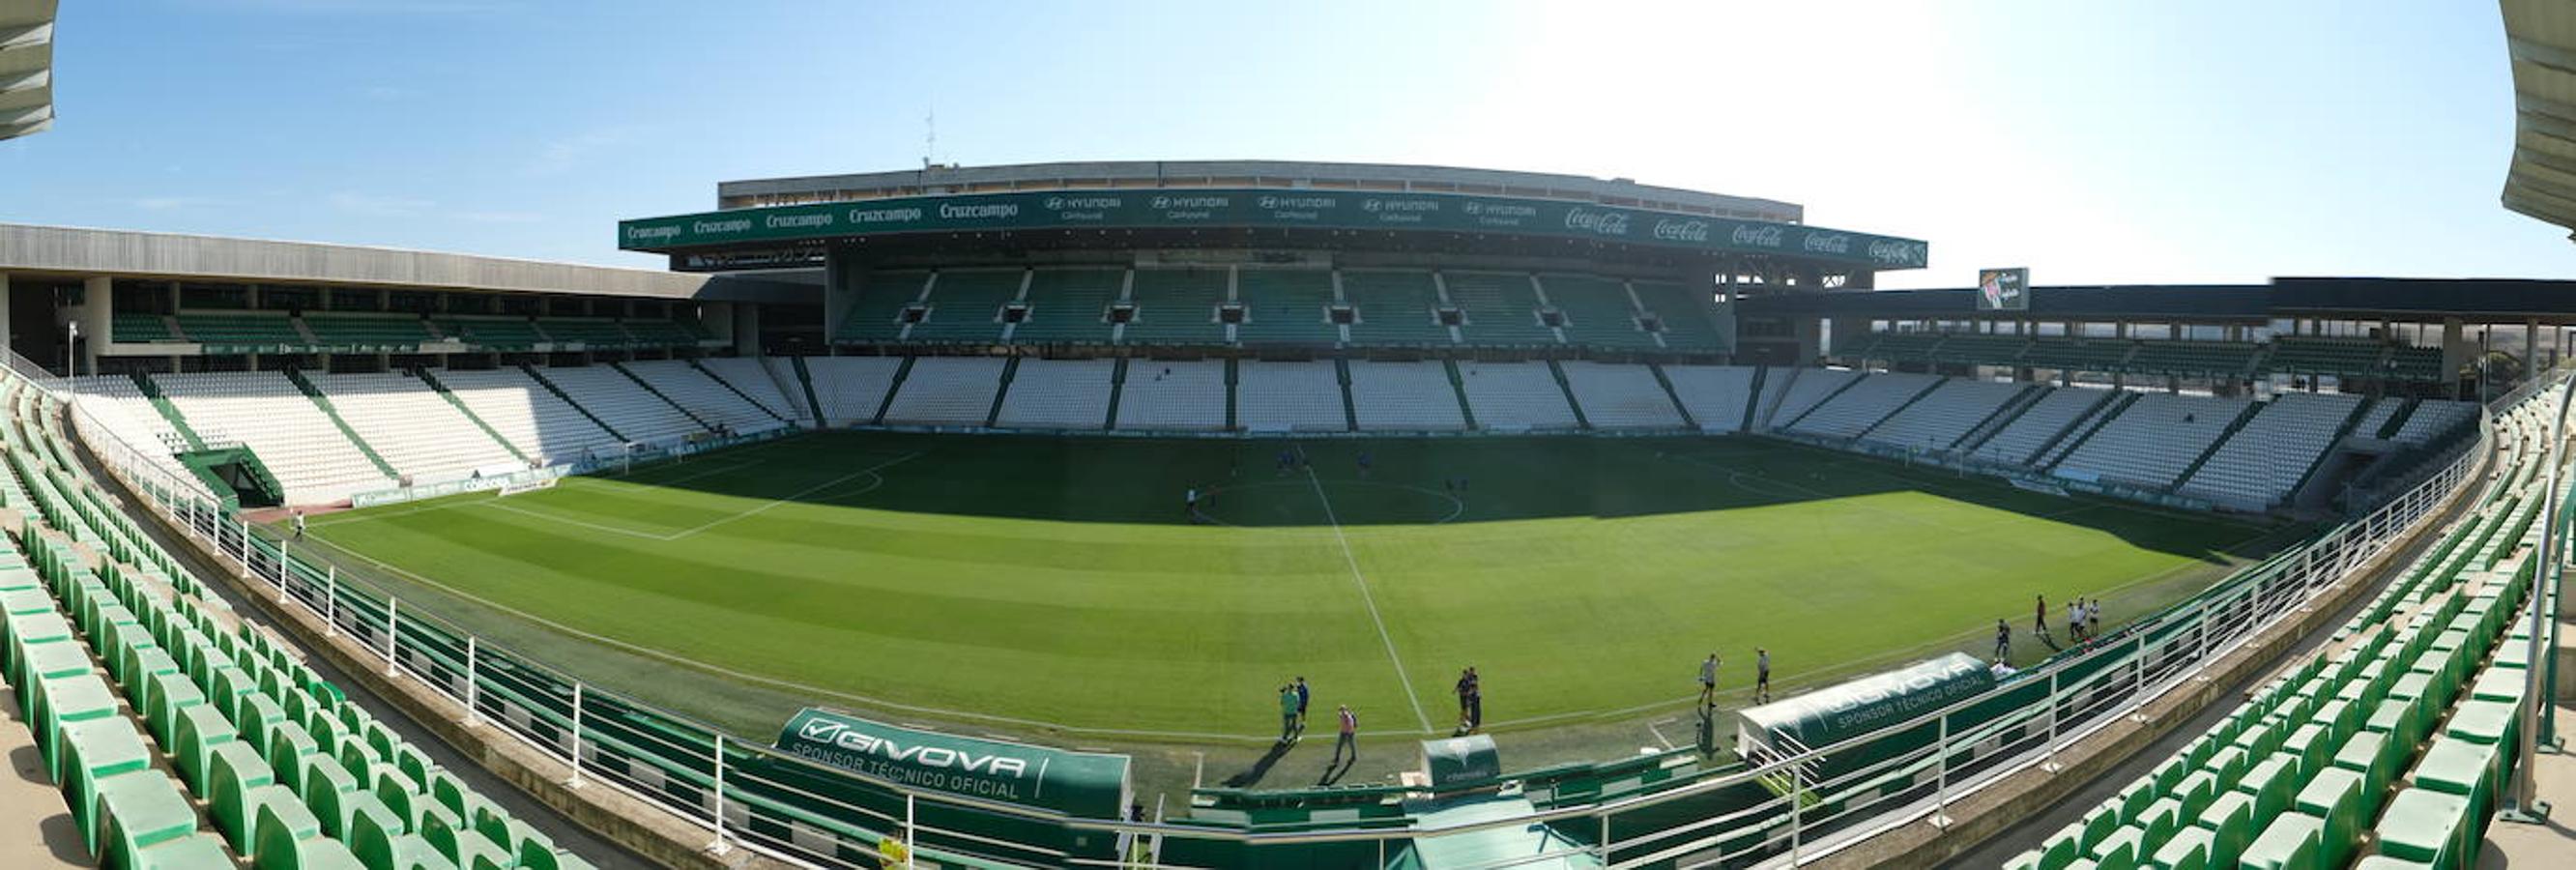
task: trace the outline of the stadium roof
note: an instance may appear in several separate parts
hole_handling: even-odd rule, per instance
[[[30,134],[50,128],[53,118],[51,72],[57,0],[0,0],[0,141]]]
[[[2503,205],[2514,211],[2576,231],[2576,7],[2561,0],[2501,0],[2515,92],[2517,128],[2514,153],[2502,195]]]
[[[0,224],[0,273],[162,278],[187,280],[310,283],[330,285],[571,294],[711,301],[810,302],[813,289],[770,281],[389,248],[64,227]]]
[[[983,166],[941,166],[868,173],[726,181],[718,185],[719,209],[929,195],[1099,188],[1281,187],[1322,190],[1475,194],[1592,202],[1600,204],[1786,223],[1803,222],[1803,208],[1797,204],[1643,184],[1627,178],[1602,179],[1562,174],[1418,165],[1256,160],[1063,162]]]

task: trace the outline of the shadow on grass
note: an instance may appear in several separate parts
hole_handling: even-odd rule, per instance
[[[792,501],[904,512],[1054,521],[1279,528],[1467,523],[1557,518],[1618,518],[1713,512],[1908,493],[2104,531],[2138,547],[2217,563],[2259,557],[2290,538],[2235,520],[2152,509],[2107,499],[2045,495],[1996,482],[1810,447],[1739,437],[1491,437],[1335,439],[1141,439],[1068,436],[829,432],[723,451],[604,479],[606,487],[565,488],[538,497],[570,503],[621,487],[686,490],[757,502]]]

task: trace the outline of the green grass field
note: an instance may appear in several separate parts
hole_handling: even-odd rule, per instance
[[[1323,709],[1350,702],[1375,732],[1445,731],[1457,720],[1452,681],[1470,663],[1483,673],[1488,727],[1512,728],[1685,707],[1699,658],[1721,651],[1729,689],[1747,684],[1755,646],[1771,649],[1778,680],[1791,688],[1950,649],[1985,650],[1996,617],[2011,619],[2021,660],[2044,654],[2026,634],[2033,597],[2102,596],[2113,622],[2182,596],[2279,540],[2261,526],[2043,495],[1812,449],[1744,439],[1494,438],[1302,441],[1312,470],[1280,473],[1274,459],[1287,442],[830,433],[795,438],[506,498],[480,494],[318,517],[311,535],[451,593],[719,670],[790,683],[819,703],[1141,740],[1233,739],[1274,733],[1278,685],[1303,674]],[[1182,493],[1192,486],[1214,491],[1199,523],[1186,516]]]

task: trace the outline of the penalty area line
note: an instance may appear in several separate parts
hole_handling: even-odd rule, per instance
[[[1436,734],[1401,661],[1400,655],[1373,600],[1373,595],[1331,505],[1330,501],[1313,470],[1309,465],[1305,471],[1318,498],[1366,609],[1383,643],[1402,687],[1424,733]]]

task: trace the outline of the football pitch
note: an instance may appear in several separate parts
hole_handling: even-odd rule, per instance
[[[1742,695],[1757,646],[1771,650],[1778,689],[1793,690],[1954,648],[1985,655],[1998,617],[2011,624],[2017,661],[2047,654],[2028,632],[2035,595],[2046,595],[2057,623],[2070,596],[2102,597],[2111,624],[2183,596],[2288,538],[2283,529],[2085,498],[2059,497],[1843,454],[1746,438],[1146,439],[840,432],[801,436],[506,497],[483,493],[316,517],[309,535],[412,583],[699,673],[781,687],[821,704],[933,720],[1141,740],[1242,740],[1275,736],[1279,685],[1304,675],[1322,711],[1350,703],[1372,733],[1446,733],[1458,720],[1453,684],[1464,666],[1481,672],[1487,728],[1510,730],[1688,708],[1700,658],[1722,653],[1721,687]]]

